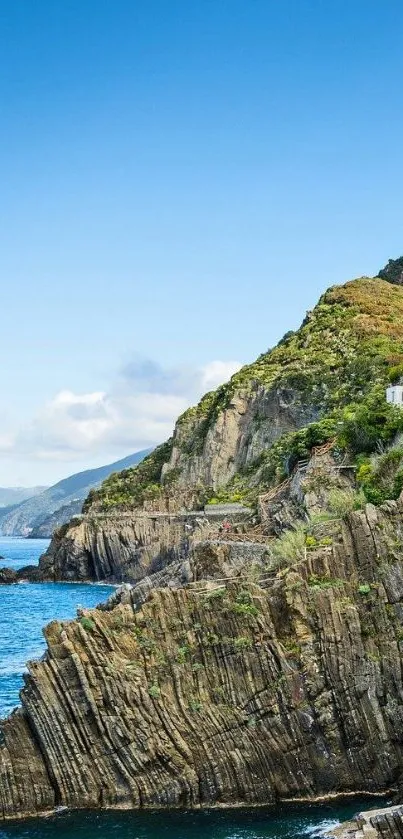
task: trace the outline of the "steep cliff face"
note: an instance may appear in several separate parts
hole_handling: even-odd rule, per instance
[[[264,449],[269,447],[284,434],[307,425],[320,416],[320,405],[304,404],[304,395],[297,388],[274,386],[269,389],[256,382],[251,392],[235,392],[225,408],[208,425],[203,418],[194,420],[186,415],[179,421],[174,434],[172,454],[169,463],[165,464],[162,473],[163,482],[173,473],[177,475],[176,483],[179,487],[201,485],[215,489],[224,486],[240,471],[252,463]]]
[[[153,574],[176,560],[187,560],[193,544],[212,536],[218,536],[219,526],[224,514],[213,508],[208,514],[203,511],[179,513],[134,511],[130,513],[91,514],[74,519],[69,526],[61,530],[55,535],[47,552],[40,560],[40,572],[45,579],[81,581],[89,579],[136,583],[146,575]],[[250,510],[236,504],[234,510],[226,513],[226,519],[241,522],[250,520]]]
[[[187,544],[188,522],[176,523],[165,519],[143,522],[140,515],[152,512],[184,515],[188,511],[201,510],[210,499],[246,502],[256,512],[258,495],[291,476],[299,459],[309,458],[312,448],[331,439],[341,458],[346,452],[352,464],[357,453],[369,454],[380,443],[387,446],[403,428],[403,415],[385,403],[385,384],[403,368],[403,339],[400,326],[403,319],[403,288],[378,279],[363,278],[328,290],[297,332],[287,334],[278,346],[238,372],[228,383],[209,395],[179,418],[172,438],[157,449],[137,467],[109,477],[99,490],[91,492],[84,506],[85,523],[74,522],[55,537],[43,566],[47,575],[59,579],[98,579],[100,575],[134,581],[150,568],[183,554]],[[395,498],[402,487],[397,482]]]
[[[302,558],[276,572],[263,554],[242,568],[226,546],[209,543],[190,559],[191,581],[176,588],[158,588],[137,597],[137,588],[124,591],[123,601],[108,609],[85,612],[74,622],[50,624],[46,630],[48,653],[43,661],[31,663],[22,698],[22,709],[1,724],[3,742],[0,748],[0,811],[5,818],[43,812],[57,804],[75,807],[146,806],[188,806],[239,803],[269,803],[293,797],[304,798],[344,791],[384,790],[399,781],[403,764],[403,560],[403,501],[351,513],[333,535],[333,545],[309,547]]]
[[[343,407],[362,400],[379,385],[383,386],[388,382],[392,368],[403,361],[403,341],[401,330],[403,311],[403,289],[378,279],[364,278],[327,290],[313,311],[308,313],[300,329],[285,336],[276,347],[236,373],[228,383],[204,397],[196,407],[190,409],[178,419],[172,440],[140,468],[126,471],[124,480],[113,477],[91,496],[86,508],[125,503],[141,504],[148,494],[158,496],[158,488],[169,494],[191,487],[215,490],[226,485],[236,476],[251,470],[262,453],[289,433],[309,426],[321,417],[336,418],[335,413]],[[155,468],[151,471],[146,463],[152,463]]]

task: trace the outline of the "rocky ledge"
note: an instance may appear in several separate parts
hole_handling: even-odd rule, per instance
[[[328,839],[400,839],[403,835],[403,806],[394,806],[389,808],[375,809],[358,813],[352,820],[331,831],[328,835]]]
[[[36,566],[30,565],[31,566],[26,566],[17,570],[14,570],[8,567],[0,567],[0,585],[6,585],[15,584],[22,581],[38,582],[43,580],[43,575],[40,569]]]
[[[149,589],[137,598],[135,585],[106,610],[83,611],[74,622],[53,622],[46,628],[47,652],[43,660],[30,663],[20,709],[1,723],[0,770],[0,812],[4,819],[43,813],[55,807],[155,807],[274,803],[281,800],[313,798],[338,793],[378,792],[400,784],[403,761],[403,644],[402,621],[403,589],[403,504],[399,501],[349,514],[332,546],[308,549],[304,559],[277,573],[255,562],[243,567],[228,562],[229,549],[210,543],[199,547],[190,582]]]

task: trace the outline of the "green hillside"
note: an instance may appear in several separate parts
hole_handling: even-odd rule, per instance
[[[86,505],[141,504],[145,498],[156,496],[161,492],[161,467],[169,461],[173,445],[179,450],[182,464],[189,458],[204,457],[207,435],[238,395],[246,396],[254,410],[253,423],[259,424],[259,400],[273,392],[297,394],[302,416],[309,410],[316,420],[283,435],[272,445],[258,452],[253,462],[240,470],[221,491],[222,500],[252,496],[259,490],[283,479],[298,458],[307,454],[312,446],[333,438],[339,451],[347,451],[362,464],[369,455],[380,447],[389,445],[403,428],[403,414],[385,402],[385,387],[389,381],[396,381],[403,373],[403,288],[389,281],[364,277],[327,290],[296,332],[287,333],[273,350],[261,355],[255,362],[242,368],[228,383],[203,397],[199,404],[185,412],[178,420],[173,439],[157,449],[136,468],[127,470],[106,480],[100,489],[92,493]],[[165,473],[164,488],[168,491],[181,483],[181,468],[173,468]],[[204,501],[210,491],[205,487]]]

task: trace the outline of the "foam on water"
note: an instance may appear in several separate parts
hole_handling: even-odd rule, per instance
[[[186,811],[121,811],[93,812],[84,811],[68,812],[42,820],[36,819],[0,827],[0,839],[117,839],[179,839],[301,839],[305,837],[319,838],[330,828],[351,817],[359,810],[379,806],[379,799],[357,799],[303,807],[284,805],[274,810],[265,808]]]

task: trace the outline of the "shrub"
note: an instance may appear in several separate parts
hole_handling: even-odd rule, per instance
[[[403,487],[403,446],[399,443],[386,451],[379,455],[373,455],[371,459],[361,460],[357,473],[357,480],[361,485],[363,491],[368,501],[375,504],[379,504],[388,499],[397,499]]]
[[[346,490],[334,489],[329,492],[328,501],[328,506],[331,513],[340,518],[344,518],[349,513],[355,510],[362,509],[366,502],[366,498],[362,490],[358,492],[351,490]]]
[[[149,686],[148,691],[150,697],[154,699],[159,698],[160,694],[160,688],[155,682]]]
[[[297,562],[303,559],[305,555],[306,543],[306,524],[300,523],[291,530],[286,531],[270,546],[269,551],[275,565],[280,567]]]
[[[358,588],[358,592],[359,594],[364,596],[368,595],[371,591],[371,588],[369,584],[360,584]]]
[[[83,506],[83,513],[87,512],[93,504],[98,504],[105,508],[109,508],[116,505],[141,505],[146,498],[156,498],[161,492],[160,480],[163,464],[169,461],[172,452],[173,442],[172,438],[165,443],[159,446],[138,465],[110,475],[102,484],[100,488],[91,490]]]
[[[344,580],[337,578],[332,578],[325,576],[319,576],[314,574],[309,577],[308,583],[309,587],[315,590],[323,589],[324,590],[331,588],[340,587],[344,585]]]
[[[236,651],[241,651],[245,649],[250,649],[252,646],[252,641],[251,639],[244,636],[240,636],[234,639],[234,647]]]
[[[91,619],[87,617],[84,616],[80,618],[80,623],[83,628],[87,631],[94,631],[96,627],[96,626],[95,622]]]
[[[225,598],[226,594],[226,589],[223,585],[223,587],[215,589],[205,595],[204,602],[207,603],[213,601],[221,601]]]
[[[202,703],[198,700],[194,699],[190,699],[189,702],[189,710],[193,712],[200,712],[202,709]]]
[[[183,664],[187,661],[189,657],[191,652],[191,648],[189,644],[184,644],[183,646],[179,647],[177,653],[176,660],[179,664]]]
[[[235,603],[231,604],[231,610],[237,614],[242,615],[258,616],[258,609],[254,603],[250,592],[246,591],[242,591],[237,595]]]
[[[398,432],[403,430],[403,412],[385,401],[385,384],[377,384],[367,396],[358,403],[354,403],[347,406],[343,413],[342,420],[342,427],[338,435],[340,444],[345,448],[349,448],[355,454],[365,453],[369,454],[376,451],[379,444],[389,444]]]

